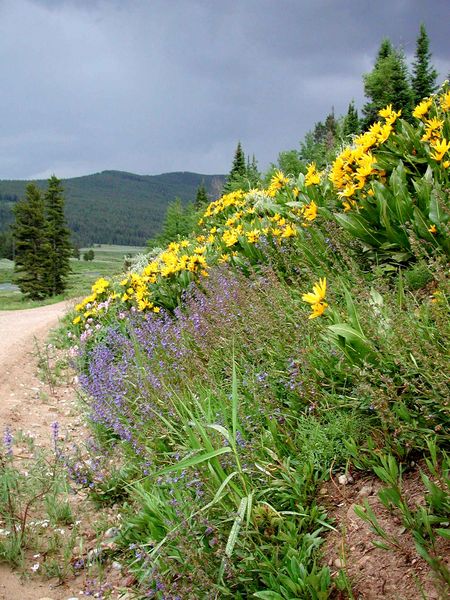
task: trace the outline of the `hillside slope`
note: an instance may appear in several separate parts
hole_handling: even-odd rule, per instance
[[[185,202],[195,199],[197,187],[203,182],[211,199],[220,194],[224,179],[224,175],[205,175],[187,172],[175,172],[152,176],[145,176],[119,171],[104,171],[100,173],[62,180],[66,198],[66,214],[75,242],[83,246],[93,243],[106,243],[124,245],[141,245],[159,231],[169,201],[179,197]],[[13,220],[12,207],[17,200],[24,196],[26,185],[31,182],[24,180],[0,180],[0,232]],[[40,188],[45,189],[47,183],[44,179],[35,182]]]

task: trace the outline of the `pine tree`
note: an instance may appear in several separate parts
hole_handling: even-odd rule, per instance
[[[53,176],[48,181],[48,188],[44,198],[46,215],[46,231],[49,249],[48,258],[47,278],[48,294],[49,296],[60,294],[65,290],[67,283],[67,278],[70,272],[70,258],[73,252],[73,248],[70,239],[70,231],[67,226],[64,213],[64,202],[63,189],[60,180]]]
[[[363,108],[364,120],[363,127],[368,127],[379,118],[377,112],[389,104],[396,110],[401,109],[403,118],[410,119],[412,108],[412,93],[409,81],[407,66],[403,52],[394,48],[389,40],[385,39],[381,44],[374,67],[372,72],[363,76],[365,96],[370,99]]]
[[[33,184],[29,184],[26,189],[26,197],[18,202],[14,207],[15,221],[13,228],[13,233],[15,244],[15,265],[16,281],[21,292],[32,299],[42,299],[48,295],[47,280],[47,274],[49,247],[47,236],[45,214],[45,204],[39,189]]]
[[[247,172],[246,163],[246,159],[240,142],[238,142],[233,161],[231,169],[223,189],[224,192],[227,193],[231,191],[240,187],[243,179],[245,179]]]
[[[199,210],[204,209],[209,202],[204,182],[203,180],[200,186],[199,186],[197,190],[196,197],[194,205],[196,210]]]
[[[358,115],[357,109],[355,107],[353,100],[349,105],[347,113],[344,119],[343,128],[343,135],[346,137],[360,133],[360,121]]]
[[[261,174],[258,168],[257,161],[255,155],[253,154],[251,162],[249,157],[247,157],[246,176],[250,188],[255,188],[260,184],[261,180]]]
[[[424,24],[421,24],[420,31],[416,44],[415,60],[413,64],[412,87],[414,104],[418,104],[422,99],[431,95],[436,89],[437,71],[430,65],[431,53],[429,50],[429,41]]]

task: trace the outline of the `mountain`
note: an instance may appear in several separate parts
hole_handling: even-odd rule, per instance
[[[105,243],[125,245],[144,245],[147,240],[159,232],[163,221],[168,203],[178,197],[185,203],[195,199],[198,186],[203,182],[211,200],[219,196],[225,180],[225,175],[205,175],[188,172],[174,172],[151,176],[146,176],[120,171],[104,171],[96,174],[62,180],[66,201],[66,215],[69,226],[73,233],[73,241],[82,247],[95,243]],[[12,205],[25,195],[25,188],[30,181],[20,180],[0,180],[0,231],[5,230],[13,220]],[[39,188],[46,189],[47,180],[34,181]]]

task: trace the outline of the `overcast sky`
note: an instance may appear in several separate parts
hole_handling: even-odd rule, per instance
[[[450,0],[4,0],[0,0],[0,116],[0,179],[47,177],[53,173],[62,178],[115,169],[150,175],[177,170],[204,173],[228,173],[237,143],[240,139],[247,155],[255,154],[261,169],[276,161],[279,151],[297,148],[304,134],[334,106],[336,115],[345,113],[352,98],[360,108],[364,102],[362,74],[371,70],[381,39],[387,36],[412,59],[421,21],[425,24],[431,42],[432,60],[442,81],[450,71]]]

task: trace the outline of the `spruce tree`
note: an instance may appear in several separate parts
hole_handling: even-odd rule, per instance
[[[67,278],[70,272],[70,258],[73,252],[73,248],[70,239],[70,231],[67,226],[64,213],[64,202],[63,189],[60,180],[53,175],[48,181],[48,188],[44,198],[45,203],[46,221],[46,230],[49,250],[48,255],[47,281],[48,295],[50,296],[60,294],[65,290],[67,283]]]
[[[412,88],[414,105],[417,105],[422,99],[431,95],[436,89],[437,71],[430,65],[431,53],[429,50],[429,41],[424,24],[421,24],[420,31],[416,44],[415,60],[413,63]]]
[[[231,191],[240,187],[242,180],[246,180],[245,179],[247,172],[245,155],[242,148],[240,141],[239,141],[236,149],[231,169],[223,189],[225,193],[231,192]]]
[[[260,184],[261,180],[261,174],[259,171],[255,155],[253,155],[251,162],[249,157],[247,157],[246,176],[250,188],[255,188]]]
[[[194,205],[196,210],[200,210],[204,209],[209,202],[204,182],[203,180],[200,186],[199,186],[197,190],[196,197]]]
[[[47,275],[49,246],[47,237],[44,201],[40,192],[36,185],[31,183],[27,186],[25,198],[19,201],[14,207],[15,221],[13,225],[13,235],[15,243],[15,265],[16,281],[22,293],[34,300],[45,298],[48,294],[48,284]]]
[[[357,109],[355,107],[353,100],[349,105],[347,113],[344,118],[343,129],[343,135],[346,137],[360,133],[360,121],[358,115]]]
[[[403,117],[407,119],[411,118],[412,104],[412,92],[409,84],[407,67],[404,55],[402,51],[394,48],[389,40],[385,39],[381,44],[373,70],[369,73],[363,76],[364,82],[364,93],[369,100],[363,108],[364,120],[364,127],[368,127],[379,118],[378,112],[390,103],[395,110],[401,109]]]

